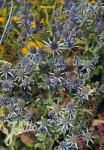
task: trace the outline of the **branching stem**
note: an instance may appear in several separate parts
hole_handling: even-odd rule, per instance
[[[0,41],[0,45],[2,42],[4,37],[9,23],[11,16],[13,8],[13,0],[11,2],[11,6],[9,16],[6,24],[2,35]]]

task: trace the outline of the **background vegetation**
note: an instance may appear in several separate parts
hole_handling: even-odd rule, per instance
[[[60,150],[87,150],[91,149],[100,150],[104,149],[104,89],[104,23],[104,3],[100,0],[99,1],[93,0],[47,0],[1,0],[0,3],[0,150]]]

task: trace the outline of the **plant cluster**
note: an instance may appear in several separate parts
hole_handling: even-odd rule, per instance
[[[22,21],[21,29],[25,29],[24,35],[19,35],[18,40],[20,46],[24,45],[26,52],[25,57],[21,46],[18,53],[19,62],[15,65],[8,63],[1,64],[0,71],[0,114],[1,130],[6,134],[5,145],[12,148],[15,147],[14,141],[23,134],[29,133],[34,134],[36,141],[30,142],[34,149],[49,150],[84,150],[88,148],[92,148],[98,136],[104,135],[104,129],[102,124],[94,128],[92,125],[92,120],[94,119],[96,112],[95,98],[104,93],[104,85],[101,81],[91,82],[91,74],[99,64],[100,60],[99,51],[103,49],[103,42],[104,40],[103,35],[104,25],[103,8],[101,0],[95,3],[96,4],[80,1],[64,0],[61,7],[56,9],[53,17],[51,20],[51,27],[49,31],[45,31],[50,34],[47,36],[47,40],[43,40],[42,47],[37,46],[37,42],[32,35],[37,28],[41,34],[45,34],[42,31],[41,24],[37,21],[38,25],[34,28],[31,28],[31,23],[33,20],[33,16],[28,12],[30,7],[29,3],[25,3],[24,8],[19,12],[23,13],[21,17]],[[29,45],[28,40],[31,40],[32,44]]]

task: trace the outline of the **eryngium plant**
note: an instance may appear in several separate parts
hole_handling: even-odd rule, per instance
[[[101,90],[103,86],[99,84],[96,87],[94,84],[90,84],[89,80],[90,78],[90,72],[94,70],[99,61],[99,57],[93,55],[93,50],[99,47],[101,48],[103,45],[102,39],[103,25],[103,18],[101,12],[102,9],[101,2],[99,2],[94,5],[89,4],[84,2],[64,1],[62,10],[56,10],[55,15],[51,22],[52,26],[50,30],[48,41],[44,41],[46,48],[42,49],[37,49],[34,51],[29,50],[29,52],[25,57],[19,49],[19,61],[17,65],[13,66],[7,63],[1,65],[0,72],[1,76],[0,85],[1,90],[0,104],[1,108],[0,117],[1,122],[7,127],[8,131],[4,132],[7,136],[5,142],[7,146],[11,145],[14,137],[16,137],[20,134],[31,131],[36,135],[38,144],[34,145],[35,148],[45,149],[56,150],[72,150],[77,149],[84,150],[90,147],[94,144],[95,133],[91,128],[91,123],[94,116],[94,100],[96,97],[96,95],[104,92],[104,90]],[[81,58],[81,52],[87,54],[91,53],[90,57],[86,56]]]

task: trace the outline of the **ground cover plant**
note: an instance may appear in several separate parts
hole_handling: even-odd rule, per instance
[[[2,11],[6,4],[10,5],[10,11],[9,16],[5,25],[1,25],[1,32],[0,45],[3,51],[3,45],[8,46],[12,49],[16,48],[15,53],[15,57],[13,57],[17,61],[2,61],[13,53],[10,51],[9,55],[3,52],[2,52],[0,64],[0,134],[1,138],[0,142],[1,150],[19,150],[17,149],[26,150],[87,150],[91,149],[102,150],[104,149],[104,113],[103,109],[104,103],[104,79],[103,74],[104,70],[104,49],[104,16],[103,12],[104,8],[102,1],[91,1],[71,0],[55,1],[51,1],[54,7],[50,8],[48,6],[48,2],[42,1],[42,4],[47,4],[46,6],[41,5],[41,9],[45,8],[49,9],[45,14],[46,23],[38,20],[32,11],[33,3],[32,1],[24,1],[22,2],[18,0],[12,1],[0,1],[0,7]],[[11,46],[9,43],[11,40]]]

